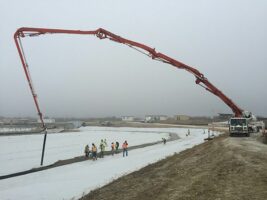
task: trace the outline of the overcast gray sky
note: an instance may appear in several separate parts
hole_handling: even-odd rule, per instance
[[[40,27],[70,29],[93,30],[101,27],[126,38],[146,44],[167,55],[196,68],[206,76],[209,80],[242,108],[251,111],[257,115],[267,115],[267,92],[266,88],[267,82],[266,74],[267,60],[267,0],[259,0],[144,0],[140,1],[114,0],[110,1],[98,0],[43,0],[0,0],[0,17],[1,21],[0,32],[0,116],[37,116],[33,101],[19,58],[12,36],[18,27]],[[160,114],[173,115],[178,114],[201,115],[214,115],[219,112],[228,113],[232,111],[218,98],[194,83],[194,77],[187,72],[162,63],[156,62],[141,54],[125,46],[105,40],[99,40],[93,36],[49,35],[45,35],[37,37],[22,39],[35,88],[38,95],[42,112],[47,116],[54,117],[94,117],[132,115],[141,116],[148,114]]]

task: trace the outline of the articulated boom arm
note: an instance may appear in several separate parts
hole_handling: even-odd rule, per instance
[[[156,51],[155,49],[140,43],[136,42],[123,38],[104,29],[100,28],[96,30],[92,31],[70,30],[57,29],[35,28],[24,28],[24,27],[17,30],[14,35],[15,42],[17,47],[22,64],[33,96],[36,107],[42,123],[44,128],[45,126],[43,120],[42,113],[41,113],[37,99],[37,96],[33,88],[33,85],[30,76],[27,63],[25,57],[20,39],[21,37],[32,36],[36,36],[44,34],[71,34],[90,35],[94,35],[101,39],[109,39],[115,42],[121,43],[126,45],[139,51],[140,51],[153,59],[166,63],[178,68],[183,69],[193,74],[196,78],[196,83],[203,87],[210,92],[217,96],[225,103],[231,108],[236,117],[242,116],[243,110],[236,105],[232,100],[225,95],[211,83],[208,80],[205,76],[196,69],[169,57],[166,55]]]

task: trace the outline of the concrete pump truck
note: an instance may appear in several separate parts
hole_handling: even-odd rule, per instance
[[[221,91],[216,87],[201,73],[196,69],[192,67],[174,59],[162,53],[156,51],[155,49],[141,43],[136,42],[119,36],[104,29],[100,28],[96,30],[89,31],[73,30],[60,29],[38,28],[34,28],[22,27],[15,32],[14,37],[15,42],[20,58],[27,80],[30,88],[37,111],[42,124],[43,129],[46,130],[46,128],[37,98],[37,94],[35,93],[24,51],[22,45],[21,38],[26,37],[30,37],[42,35],[47,34],[64,34],[87,35],[92,35],[97,37],[100,39],[108,39],[114,42],[126,45],[146,55],[154,60],[160,61],[167,64],[171,65],[179,69],[183,69],[187,71],[192,74],[196,78],[195,83],[199,85],[205,89],[218,97],[226,104],[230,107],[234,114],[234,117],[229,120],[229,132],[231,136],[234,134],[242,134],[248,136],[253,130],[253,125],[250,123],[257,119],[250,113],[245,111],[238,106],[229,98]],[[46,131],[45,132],[45,137],[46,139]],[[43,143],[45,144],[45,138]]]

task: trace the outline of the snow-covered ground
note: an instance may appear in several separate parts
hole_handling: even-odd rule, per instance
[[[0,128],[0,133],[20,133],[33,131],[36,129],[34,128]]]
[[[108,142],[117,141],[121,143],[126,140],[132,145],[142,144],[161,140],[162,137],[167,137],[169,132],[178,134],[180,139],[172,142],[168,142],[166,145],[160,144],[129,151],[129,156],[124,158],[119,154],[112,156],[107,156],[103,159],[99,159],[95,162],[90,160],[59,167],[26,175],[8,179],[0,180],[0,195],[1,199],[25,199],[29,200],[34,199],[76,199],[93,189],[102,186],[119,177],[139,169],[149,164],[157,161],[173,154],[202,143],[208,134],[203,134],[204,129],[190,129],[191,135],[186,137],[187,129],[179,128],[114,128],[92,127],[81,128],[82,132],[61,134],[48,135],[46,156],[45,157],[45,164],[49,164],[55,162],[56,160],[69,158],[81,155],[85,144],[94,142],[99,144],[101,138],[106,138]],[[12,136],[0,138],[0,149],[1,175],[26,169],[37,167],[40,161],[40,153],[42,142],[42,135],[36,136]]]
[[[118,128],[84,127],[79,129],[81,132],[50,134],[47,137],[44,165],[48,165],[60,160],[67,159],[83,155],[85,145],[88,144],[91,148],[91,144],[94,143],[99,146],[101,139],[106,139],[108,144],[108,151],[111,143],[117,141],[121,144],[126,139],[131,146],[153,142],[160,141],[162,137],[168,137],[168,133],[157,130],[148,130],[144,129]],[[43,135],[25,135],[21,136],[16,136],[0,137],[0,161],[1,165],[0,170],[0,176],[25,170],[40,166],[40,162],[43,140]]]

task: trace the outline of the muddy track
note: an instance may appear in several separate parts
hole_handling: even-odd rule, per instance
[[[62,166],[79,162],[91,160],[89,157],[89,159],[84,156],[80,156],[69,159],[61,160],[60,160],[50,165],[45,166],[19,172],[6,175],[0,176],[0,180],[24,175],[41,171],[46,170],[53,168]],[[130,151],[135,149],[142,148],[149,146],[155,145],[161,143],[162,143],[162,141],[158,141],[156,142],[149,143],[133,146],[131,146],[127,149]],[[179,139],[178,135],[173,133],[169,133],[169,137],[170,136],[167,140],[167,142],[173,141]],[[112,154],[112,152],[110,151],[105,151],[105,156],[108,156]],[[123,149],[119,149],[117,153],[121,153]],[[99,153],[98,156],[99,158]]]
[[[149,200],[155,200],[196,199],[200,200],[215,199],[231,199],[235,200],[252,199],[267,199],[267,146],[257,141],[256,137],[244,138],[246,137],[237,137],[229,138],[226,134],[212,140],[204,143],[158,162],[126,176],[122,177],[107,185],[91,192],[82,198],[82,200],[102,200],[115,199],[132,200],[136,199]]]

